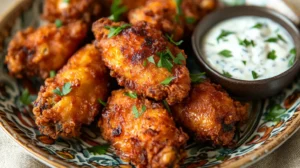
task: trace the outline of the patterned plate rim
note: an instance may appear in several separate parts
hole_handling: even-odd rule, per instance
[[[226,161],[214,167],[222,167],[226,168],[239,167],[245,167],[249,166],[262,159],[274,151],[287,141],[293,134],[295,134],[300,127],[300,111],[296,111],[293,116],[295,117],[282,132],[280,132],[277,136],[273,137],[263,144],[263,147],[255,150],[244,155],[239,158],[235,158]],[[61,159],[56,156],[49,157],[50,154],[35,146],[31,144],[28,138],[23,137],[15,130],[12,127],[5,118],[5,116],[0,116],[0,126],[5,133],[9,135],[16,143],[26,150],[29,154],[48,166],[53,167],[76,167],[76,165],[65,161]],[[0,18],[0,29],[4,30],[4,34],[8,35],[7,30],[5,32],[5,28],[9,29],[12,20],[14,20],[19,16],[21,12],[27,9],[34,0],[17,0],[13,2],[12,6],[5,11]],[[0,110],[0,115],[1,113],[5,114],[6,113]],[[3,39],[0,39],[0,43]]]

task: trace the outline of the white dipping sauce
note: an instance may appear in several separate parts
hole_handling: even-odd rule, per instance
[[[272,77],[282,73],[290,68],[294,63],[296,53],[294,44],[290,34],[279,24],[267,18],[252,16],[242,16],[223,21],[215,26],[207,33],[202,42],[204,54],[206,60],[212,68],[225,76],[232,78],[244,80],[258,80]]]

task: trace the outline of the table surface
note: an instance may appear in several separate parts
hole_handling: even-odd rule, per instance
[[[0,130],[0,167],[3,168],[47,168],[47,166],[32,157],[10,137],[1,129]],[[286,142],[279,148],[271,154],[261,160],[261,161],[249,167],[258,168],[266,168],[270,167],[275,168],[283,168],[281,167],[290,168],[295,168],[300,167],[300,142],[300,132],[298,131],[293,137]],[[6,10],[13,0],[0,0],[0,15]]]

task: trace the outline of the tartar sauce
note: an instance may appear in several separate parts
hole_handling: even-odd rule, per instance
[[[205,57],[210,66],[222,74],[227,77],[244,80],[258,80],[272,77],[282,73],[290,68],[294,63],[296,53],[294,43],[290,34],[279,24],[267,18],[252,16],[242,16],[223,21],[215,26],[207,33],[202,42]]]

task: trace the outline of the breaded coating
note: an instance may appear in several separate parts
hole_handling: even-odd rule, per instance
[[[43,15],[42,15],[44,19],[48,20],[49,22],[53,22],[57,19],[61,20],[63,23],[67,23],[72,22],[78,20],[82,20],[86,22],[87,23],[91,23],[95,20],[101,17],[101,0],[45,0],[44,4]]]
[[[172,106],[172,112],[176,121],[196,140],[201,142],[208,141],[215,145],[227,146],[232,144],[236,128],[236,123],[242,121],[246,120],[248,116],[248,104],[243,105],[239,101],[235,101],[222,89],[220,85],[213,84],[208,81],[202,82],[204,83],[194,85],[191,90],[189,97],[182,102],[176,105]]]
[[[51,70],[57,70],[61,68],[66,62],[72,54],[74,54],[80,45],[82,41],[86,36],[87,32],[87,26],[83,22],[79,21],[57,28],[54,24],[50,24],[36,29],[32,28],[28,28],[25,30],[17,33],[11,41],[8,48],[8,53],[6,57],[5,61],[8,67],[10,74],[15,76],[18,78],[37,76],[44,78],[44,79],[48,77]]]
[[[177,103],[183,100],[187,96],[190,89],[190,81],[189,72],[185,65],[186,64],[185,60],[186,56],[183,50],[168,42],[167,40],[159,30],[154,29],[145,22],[140,22],[139,24],[126,28],[114,37],[108,38],[109,31],[106,26],[119,27],[125,24],[113,22],[105,18],[103,18],[94,23],[93,29],[96,39],[95,44],[102,54],[102,57],[107,67],[109,67],[111,71],[111,76],[116,77],[119,84],[140,94],[156,100],[161,100],[166,99],[169,104]],[[170,60],[168,63],[169,69],[164,67],[170,54],[177,58],[180,54],[182,59],[176,63]],[[163,83],[167,78],[172,78],[173,80],[164,84]]]
[[[111,143],[120,157],[126,161],[133,163],[138,168],[161,168],[178,167],[178,162],[181,156],[182,151],[188,137],[181,129],[176,128],[175,124],[171,116],[164,107],[162,103],[157,103],[141,97],[132,98],[124,94],[129,92],[129,90],[118,90],[112,92],[112,95],[109,99],[107,105],[102,114],[102,117],[99,122],[99,127],[101,128],[102,136]],[[138,112],[135,112],[135,107]]]
[[[201,19],[208,13],[213,10],[217,8],[217,0],[184,0],[180,1],[172,0],[148,0],[145,6],[132,10],[129,14],[129,19],[130,23],[135,24],[141,21],[145,21],[149,23],[158,29],[170,35],[173,35],[174,40],[179,40],[184,36],[184,32],[187,36],[194,28],[196,23]]]
[[[37,100],[34,103],[34,107],[33,112],[35,116],[37,124],[42,134],[50,136],[54,139],[59,136],[70,137],[77,137],[80,133],[80,129],[83,124],[88,125],[92,122],[101,109],[101,105],[99,104],[98,99],[105,101],[108,93],[108,84],[109,76],[108,71],[101,59],[101,56],[97,49],[92,45],[88,45],[78,51],[59,72],[55,77],[46,79],[45,85],[41,87]],[[53,91],[59,89],[64,93],[63,89],[67,83],[71,83],[71,92],[62,96],[55,93]]]

